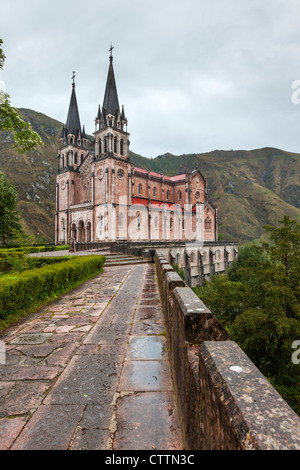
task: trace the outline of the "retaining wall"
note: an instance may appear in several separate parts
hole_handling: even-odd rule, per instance
[[[217,319],[174,270],[161,253],[155,252],[155,259],[158,281],[166,326],[171,368],[185,450],[268,450],[291,450],[300,449],[300,419],[271,385],[235,342],[231,341],[226,330],[221,326]]]
[[[227,270],[236,258],[238,251],[238,242],[220,242],[208,241],[201,243],[197,243],[177,240],[169,241],[148,241],[118,240],[111,242],[75,242],[70,239],[70,251],[95,250],[101,250],[108,249],[112,252],[118,252],[143,257],[152,257],[157,249],[172,265],[177,265],[184,270],[187,285],[191,287],[200,286],[215,273],[221,273]]]

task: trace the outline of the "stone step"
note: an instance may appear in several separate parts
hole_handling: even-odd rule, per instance
[[[105,254],[106,258],[114,259],[115,258],[127,258],[129,257],[140,258],[129,254],[110,253],[109,252],[106,256]]]
[[[131,257],[133,258],[120,259],[116,259],[106,260],[105,265],[106,266],[116,266],[120,265],[139,264],[143,264],[151,262],[151,260],[146,258],[135,258]]]

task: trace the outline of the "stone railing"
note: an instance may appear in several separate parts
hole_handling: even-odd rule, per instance
[[[167,262],[163,256],[156,251],[155,260],[158,280],[165,321],[172,374],[185,450],[211,449],[225,450],[281,450],[300,449],[300,419],[271,385],[235,342],[231,341],[226,330],[221,326],[217,319]]]

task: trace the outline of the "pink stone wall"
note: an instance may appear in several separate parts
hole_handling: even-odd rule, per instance
[[[70,171],[58,174],[57,179],[58,189],[57,212],[56,221],[58,242],[68,242],[70,237],[76,237],[76,241],[93,241],[122,239],[147,240],[168,240],[195,239],[196,235],[200,233],[195,210],[191,213],[189,222],[185,211],[185,221],[180,207],[184,208],[185,204],[190,204],[195,207],[196,203],[204,204],[204,227],[202,239],[209,241],[215,241],[217,235],[215,227],[216,210],[206,200],[206,181],[200,172],[174,177],[168,177],[144,170],[136,169],[129,161],[108,157],[94,162],[89,155],[80,167],[78,172]],[[166,209],[161,206],[167,202]],[[153,200],[151,207],[147,205]],[[160,203],[161,207],[156,206]]]

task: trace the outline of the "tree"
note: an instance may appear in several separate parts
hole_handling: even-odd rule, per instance
[[[278,228],[268,225],[264,227],[269,237],[269,241],[257,246],[252,244],[242,248],[238,258],[226,275],[215,275],[200,291],[200,297],[227,328],[232,340],[236,341],[255,364],[296,411],[300,413],[299,399],[300,391],[300,374],[299,365],[292,362],[291,358],[293,341],[300,339],[300,224],[288,217],[284,217],[279,223]]]
[[[296,303],[300,301],[300,229],[300,223],[290,219],[287,215],[283,220],[280,221],[281,227],[276,228],[267,224],[264,228],[269,235],[270,243],[264,243],[263,246],[265,250],[268,254],[273,264],[283,269],[285,288],[292,290]],[[286,305],[286,312],[287,316],[295,316],[295,310],[290,305]]]
[[[244,303],[246,301],[245,294],[245,286],[240,282],[234,282],[229,279],[227,274],[226,274],[212,276],[212,277],[210,282],[206,282],[204,287],[197,287],[193,288],[194,292],[201,297],[202,301],[209,307],[213,314],[215,314],[222,325],[227,328],[237,316],[243,312],[245,308]]]
[[[19,217],[16,210],[17,206],[18,199],[17,192],[15,187],[4,175],[0,173],[0,235],[3,246],[7,241],[8,239],[13,236],[16,230],[22,232],[21,226],[19,222]]]
[[[15,140],[15,148],[21,153],[34,149],[38,145],[44,145],[40,137],[36,132],[32,130],[30,123],[23,120],[16,108],[12,107],[9,100],[9,95],[3,91],[0,90],[0,131],[12,132]],[[2,47],[3,42],[0,38],[0,69],[3,69],[5,57]]]

